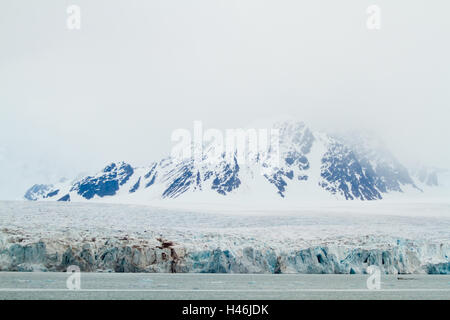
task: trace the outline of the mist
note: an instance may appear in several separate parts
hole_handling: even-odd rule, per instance
[[[0,162],[1,168],[0,199],[19,199],[31,184],[56,182],[61,177],[72,178],[81,173],[95,172],[111,161],[123,160],[135,165],[145,165],[170,153],[172,131],[178,128],[192,129],[193,120],[201,120],[207,128],[241,128],[255,120],[286,114],[319,130],[371,130],[381,137],[400,161],[449,168],[450,70],[450,26],[448,1],[345,1],[243,0],[105,1],[79,0],[75,2],[81,9],[81,30],[69,30],[66,25],[68,1],[44,0],[37,2],[3,0],[0,5]],[[381,8],[381,30],[369,30],[366,26],[368,6],[374,4]]]

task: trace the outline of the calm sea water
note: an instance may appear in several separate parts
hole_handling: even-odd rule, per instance
[[[368,290],[366,283],[368,275],[306,275],[302,274],[276,275],[222,274],[161,274],[121,273],[81,273],[80,278],[80,290],[68,290],[66,283],[69,274],[63,273],[30,273],[0,272],[0,299],[157,299],[340,299],[450,299],[450,276],[442,275],[381,275],[380,290]]]

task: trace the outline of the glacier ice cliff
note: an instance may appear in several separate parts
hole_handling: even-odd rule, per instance
[[[26,244],[2,242],[0,252],[0,271],[65,271],[69,265],[78,265],[83,272],[136,272],[169,273],[271,273],[344,274],[365,273],[369,265],[378,265],[384,274],[396,274],[424,273],[433,274],[450,274],[449,246],[444,244],[420,244],[409,241],[399,241],[398,245],[384,249],[376,248],[370,249],[362,248],[317,246],[296,250],[276,250],[272,248],[255,248],[251,247],[219,248],[203,250],[199,248],[190,248],[162,239],[150,242],[122,240],[107,240],[103,242],[93,239],[69,245],[55,242],[42,241]]]
[[[384,273],[393,274],[419,273],[450,274],[450,203],[401,203],[367,202],[364,206],[347,201],[331,206],[307,206],[297,209],[278,209],[232,212],[192,211],[144,206],[90,203],[34,202],[0,202],[0,271],[65,271],[69,265],[78,265],[84,272],[232,273],[339,273],[344,274],[365,273],[369,265],[378,265]]]

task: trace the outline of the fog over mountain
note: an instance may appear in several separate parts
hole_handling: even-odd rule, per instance
[[[296,204],[312,201],[359,200],[379,200],[404,196],[414,199],[441,196],[448,180],[449,172],[426,167],[410,170],[399,162],[393,154],[375,137],[363,134],[337,135],[312,130],[303,122],[284,121],[275,123],[270,127],[277,130],[276,139],[270,136],[271,143],[265,143],[255,134],[255,142],[244,141],[251,138],[251,133],[242,136],[242,144],[234,133],[223,142],[220,135],[208,141],[203,141],[200,149],[195,141],[181,147],[196,150],[181,158],[177,153],[152,162],[143,167],[137,167],[124,162],[111,163],[98,173],[73,180],[61,181],[55,184],[35,184],[25,193],[24,198],[30,200],[112,202],[142,204],[154,204],[164,200],[180,199],[193,203],[216,204],[224,201],[228,204],[261,203],[277,204],[281,198]],[[234,147],[222,147],[224,143],[230,145],[230,139]]]
[[[3,0],[0,5],[0,38],[2,42],[0,59],[0,199],[21,199],[25,191],[34,184],[56,184],[63,177],[76,180],[96,173],[111,162],[125,161],[135,167],[144,167],[169,155],[172,146],[171,133],[178,128],[192,129],[193,120],[201,120],[206,128],[241,128],[260,118],[272,118],[287,114],[295,121],[303,121],[314,131],[334,132],[343,135],[352,130],[369,132],[382,139],[398,162],[421,177],[421,166],[446,169],[450,168],[450,130],[448,126],[450,97],[450,45],[447,40],[450,34],[449,3],[443,0],[434,5],[419,0],[379,1],[302,1],[286,0],[212,1],[206,0],[133,2],[121,0],[101,1],[77,0],[81,10],[81,30],[66,29],[67,3],[45,0],[24,5],[14,0]],[[381,30],[373,31],[366,29],[367,6],[378,4],[382,14]]]

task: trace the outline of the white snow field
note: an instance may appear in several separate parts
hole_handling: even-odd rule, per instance
[[[450,202],[408,202],[396,201],[358,202],[340,201],[322,204],[310,203],[295,207],[257,209],[229,207],[225,205],[216,208],[191,205],[190,211],[177,208],[95,203],[78,203],[1,201],[0,206],[0,271],[65,271],[69,265],[78,265],[82,271],[115,272],[265,273],[365,273],[368,265],[377,265],[387,274],[411,273],[450,274]]]

